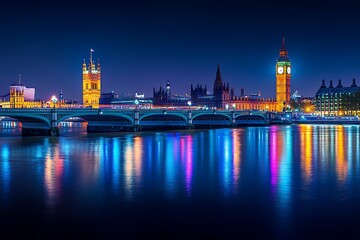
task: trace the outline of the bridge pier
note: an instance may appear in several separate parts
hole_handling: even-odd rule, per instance
[[[57,127],[52,127],[50,130],[50,135],[53,136],[59,136],[59,128]]]
[[[187,128],[188,130],[193,129],[194,129],[194,126],[192,122],[192,113],[190,109],[188,111],[188,115]]]
[[[57,114],[55,110],[56,109],[51,109],[51,110],[47,115],[47,119],[51,121],[47,122],[38,120],[38,118],[32,118],[24,116],[19,117],[20,120],[22,124],[22,128],[21,132],[22,136],[59,136],[59,129],[57,125]]]
[[[271,122],[271,113],[267,112],[266,115],[266,122],[268,126]]]
[[[141,127],[139,123],[140,116],[139,111],[137,108],[134,111],[134,122],[133,131],[136,132],[141,132]]]
[[[236,115],[234,110],[232,110],[231,115],[231,127],[236,127]]]
[[[54,108],[52,109],[51,110],[51,120],[50,135],[53,136],[59,136],[59,130],[57,122],[58,119],[56,109]]]

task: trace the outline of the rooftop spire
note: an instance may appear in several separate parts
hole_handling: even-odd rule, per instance
[[[21,74],[19,74],[18,83],[19,86],[21,83]]]
[[[285,39],[283,34],[282,43],[282,49],[285,49]]]
[[[352,83],[351,87],[357,87],[356,81],[357,80],[353,79],[353,83]]]
[[[91,47],[90,52],[90,64],[93,64],[92,58],[92,54],[94,51]]]
[[[220,69],[220,65],[218,64],[216,75],[216,82],[222,82],[221,74]]]
[[[325,81],[326,80],[322,80],[322,83],[321,88],[326,88]]]
[[[282,58],[284,60],[288,60],[288,54],[287,50],[285,46],[285,39],[283,35],[282,42],[282,46],[280,50],[280,58]]]

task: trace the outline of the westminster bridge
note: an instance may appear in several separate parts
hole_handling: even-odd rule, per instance
[[[27,109],[0,109],[0,117],[8,117],[13,118],[21,122],[22,130],[22,135],[44,135],[59,136],[59,123],[72,118],[80,118],[88,123],[87,128],[87,132],[122,132],[154,130],[185,129],[232,127],[251,125],[268,125],[275,119],[279,119],[278,113],[262,111],[226,110],[198,110],[188,109],[186,110],[160,109],[99,109],[79,108],[75,109],[57,108],[41,108]]]

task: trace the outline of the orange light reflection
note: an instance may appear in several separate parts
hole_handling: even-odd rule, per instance
[[[336,140],[335,139],[336,147],[336,170],[337,176],[341,183],[345,181],[347,176],[348,164],[346,158],[345,160],[345,156],[344,147],[345,149],[344,142],[344,128],[341,124],[336,126],[335,136]]]

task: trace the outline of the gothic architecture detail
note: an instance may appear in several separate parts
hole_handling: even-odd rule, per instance
[[[277,59],[276,68],[276,93],[277,111],[283,111],[287,108],[285,107],[290,104],[290,89],[291,69],[291,65],[287,50],[285,46],[285,41],[283,36],[282,46],[280,50],[279,58]]]
[[[191,83],[191,100],[193,105],[196,106],[203,101],[203,97],[206,96],[207,96],[207,88],[206,84],[204,87],[200,84],[198,84],[194,87]]]
[[[229,90],[229,84],[224,82],[223,82],[220,70],[220,65],[218,64],[216,75],[216,78],[214,84],[213,92],[215,104],[216,109],[217,108],[225,108],[225,103],[234,97],[234,89]]]
[[[170,83],[171,82],[167,81],[166,88],[160,87],[158,91],[153,88],[153,102],[158,103],[159,103],[160,106],[162,102],[163,103],[166,105],[170,103],[171,99],[171,88]]]
[[[160,87],[159,91],[153,90],[153,102],[154,106],[166,107],[177,106],[187,107],[188,101],[191,100],[192,106],[197,108],[206,109],[226,109],[251,110],[276,111],[276,107],[277,105],[275,99],[269,98],[262,98],[260,92],[255,94],[246,95],[243,87],[240,92],[240,96],[235,96],[235,92],[233,88],[230,88],[229,84],[224,82],[222,78],[219,65],[218,64],[213,89],[213,94],[208,93],[206,84],[204,88],[200,83],[195,86],[191,85],[191,92],[190,97],[185,96],[183,97],[172,97],[167,94],[167,89]]]
[[[82,69],[83,77],[83,107],[99,108],[99,101],[101,93],[101,69],[99,59],[96,67],[92,59],[92,54],[94,51],[92,48],[90,51],[90,60],[88,65],[86,65],[85,60],[84,58],[84,60]]]

